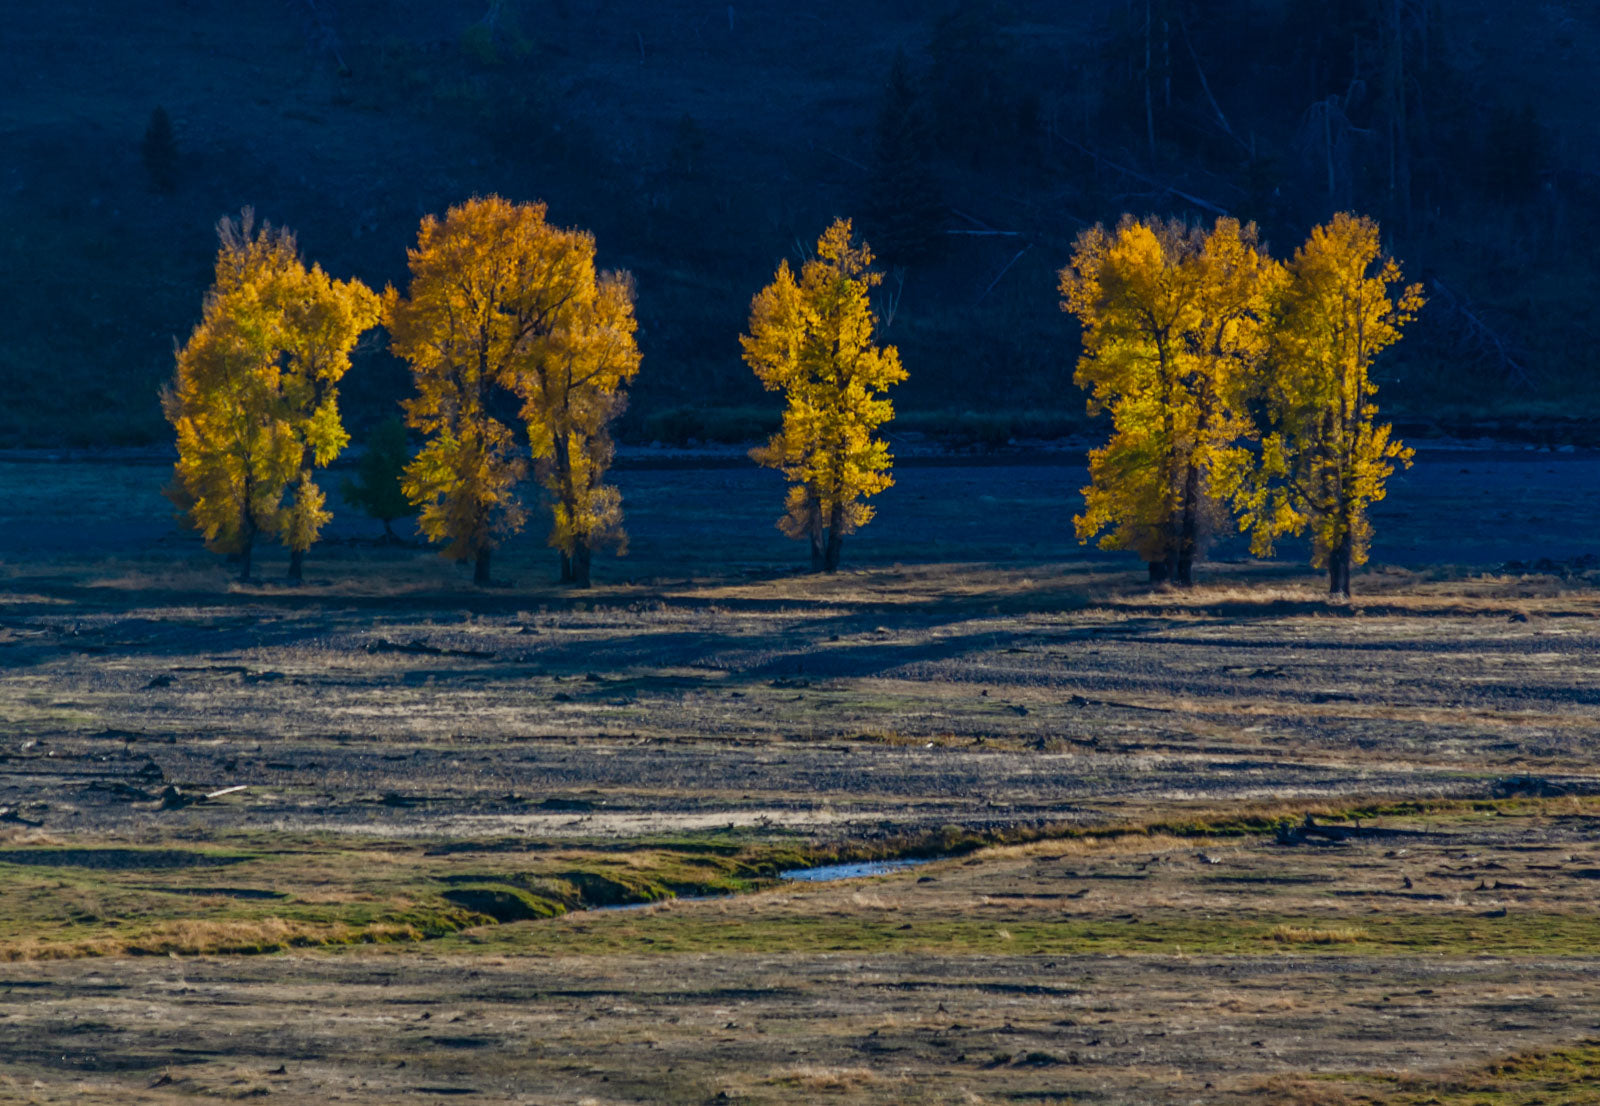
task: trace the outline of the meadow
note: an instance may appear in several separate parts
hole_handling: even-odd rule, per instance
[[[250,586],[169,520],[160,466],[30,458],[0,463],[0,1101],[92,1103],[239,1098],[360,1102],[1001,1102],[1512,1103],[1600,1101],[1595,896],[1600,793],[1592,752],[1600,690],[1599,460],[1593,454],[1433,445],[1377,507],[1375,559],[1343,604],[1293,550],[1264,563],[1221,541],[1193,590],[1150,590],[1137,563],[1072,543],[1081,454],[909,460],[835,577],[797,573],[804,550],[772,530],[781,479],[718,455],[626,460],[618,473],[634,543],[627,559],[597,561],[593,590],[560,590],[537,532],[497,554],[495,589],[421,548],[377,544],[378,524],[341,515],[295,589],[276,582],[286,558],[265,552]],[[779,874],[846,859],[926,860],[876,877],[802,884]]]

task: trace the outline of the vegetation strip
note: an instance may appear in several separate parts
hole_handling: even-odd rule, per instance
[[[289,949],[431,940],[487,925],[557,917],[574,911],[692,897],[724,897],[775,886],[781,873],[833,865],[960,857],[989,846],[1150,838],[1200,839],[1274,835],[1284,845],[1298,844],[1310,824],[1338,839],[1396,834],[1370,823],[1379,818],[1538,813],[1558,801],[1571,810],[1592,809],[1592,802],[1564,799],[1373,801],[1345,808],[1260,805],[1237,811],[1196,810],[1192,817],[1092,826],[1054,824],[944,829],[931,833],[822,844],[724,834],[622,842],[453,842],[449,847],[310,838],[244,839],[232,848],[31,843],[0,849],[1,960],[21,960],[103,955],[264,953]],[[1344,934],[1345,922],[1263,915],[1247,942],[1299,948],[1326,945],[1399,950],[1434,939],[1449,945],[1468,942],[1470,932],[1508,953],[1574,941],[1594,943],[1600,936],[1559,915],[1490,919],[1475,928],[1441,920],[1437,932],[1415,922],[1368,924]],[[1189,923],[1140,928],[1075,920],[1043,927],[1009,948],[1061,949],[1065,940],[1093,949],[1137,949],[1177,942],[1189,948],[1232,948],[1222,934]],[[984,948],[984,938],[932,922],[920,929],[917,944]],[[907,942],[864,924],[833,938],[844,947],[894,947]],[[719,928],[714,921],[700,937],[660,942],[654,950],[697,947]],[[225,887],[215,876],[220,867],[229,872]],[[738,947],[737,934],[716,937]]]

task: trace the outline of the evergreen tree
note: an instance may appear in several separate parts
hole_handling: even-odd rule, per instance
[[[354,479],[346,479],[341,486],[341,496],[349,503],[383,524],[386,540],[398,542],[399,538],[392,529],[392,521],[415,516],[419,509],[405,494],[402,485],[405,469],[411,458],[405,425],[396,415],[377,424],[368,437]]]
[[[1021,112],[1007,72],[1007,52],[998,33],[1000,14],[996,0],[960,0],[937,22],[929,49],[932,63],[930,86],[933,90],[939,145],[950,154],[966,159],[974,168],[994,162],[996,155],[1011,151],[1018,135]]]
[[[152,112],[141,143],[141,154],[153,189],[163,193],[172,193],[177,189],[179,158],[178,148],[170,118],[164,107],[157,106]]]
[[[926,109],[918,93],[903,53],[897,53],[878,115],[868,201],[868,220],[885,258],[895,263],[913,263],[926,260],[935,252],[945,209],[931,167],[932,137]]]

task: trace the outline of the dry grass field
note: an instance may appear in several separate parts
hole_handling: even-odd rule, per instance
[[[827,580],[798,575],[740,471],[623,472],[637,544],[588,594],[557,591],[533,540],[500,558],[508,586],[474,592],[457,570],[423,551],[344,543],[317,551],[304,588],[230,582],[226,568],[170,529],[141,468],[0,465],[13,515],[0,571],[0,1101],[89,1103],[244,1098],[365,1103],[794,1102],[1470,1104],[1600,1103],[1600,773],[1600,589],[1586,550],[1600,506],[1573,488],[1597,466],[1582,458],[1419,463],[1427,510],[1392,506],[1379,542],[1423,555],[1453,543],[1459,564],[1400,557],[1359,577],[1353,603],[1328,603],[1316,577],[1291,564],[1222,560],[1192,592],[1148,591],[1131,566],[1066,547],[1077,469],[908,468],[881,532],[861,535],[851,569]],[[862,879],[798,884],[777,873],[835,860],[892,856],[928,863]],[[1494,519],[1566,500],[1564,518],[1510,537]],[[1013,517],[980,498],[997,494],[1028,504]],[[713,495],[674,498],[698,478]]]

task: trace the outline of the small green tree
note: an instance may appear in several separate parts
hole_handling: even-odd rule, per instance
[[[397,415],[376,425],[367,437],[354,479],[345,479],[341,485],[341,494],[345,501],[383,524],[386,541],[400,542],[392,527],[393,520],[417,516],[420,508],[407,497],[402,486],[406,468],[411,458],[405,425]]]

